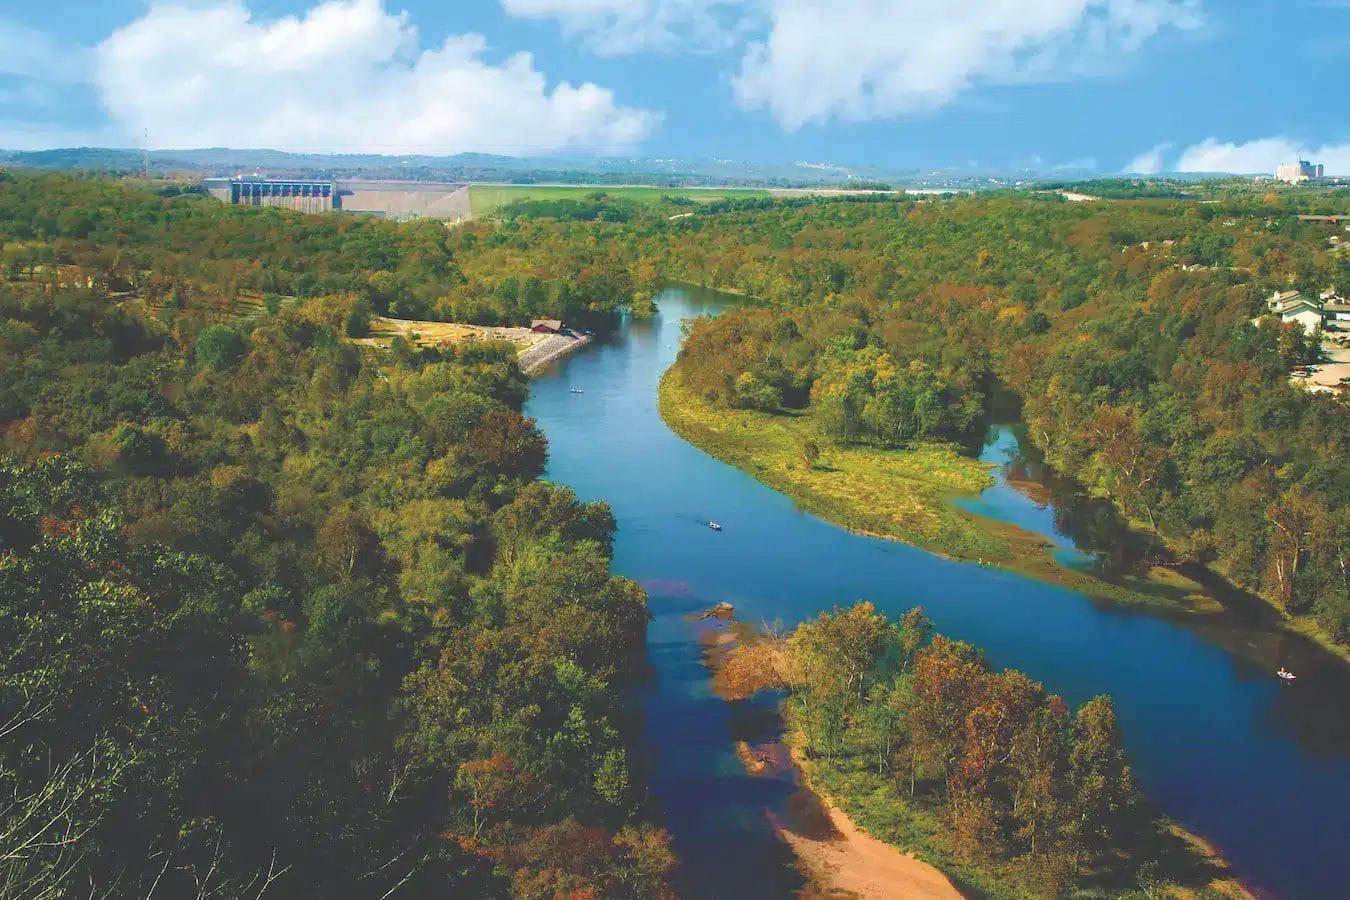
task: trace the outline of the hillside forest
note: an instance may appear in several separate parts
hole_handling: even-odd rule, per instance
[[[892,454],[935,439],[974,449],[993,408],[1012,399],[1044,456],[1136,530],[1139,560],[1205,568],[1337,641],[1350,641],[1348,419],[1343,400],[1290,385],[1288,371],[1318,351],[1299,330],[1255,319],[1273,289],[1350,288],[1350,259],[1336,248],[1336,224],[1300,221],[1294,195],[1069,203],[1054,195],[634,203],[597,193],[559,208],[546,202],[461,226],[230,207],[194,193],[146,190],[95,177],[0,174],[0,779],[0,825],[15,849],[0,859],[0,895],[7,897],[672,897],[676,861],[647,794],[630,689],[643,678],[647,606],[640,586],[609,571],[616,524],[608,508],[541,480],[548,444],[521,409],[528,389],[510,346],[483,341],[418,349],[396,337],[388,351],[358,346],[372,315],[514,325],[545,315],[603,330],[627,314],[646,314],[666,278],[737,291],[747,302],[715,319],[693,322],[676,367],[704,404],[808,419],[822,442]],[[1069,711],[1023,677],[990,672],[976,649],[931,637],[919,619],[879,624],[863,609],[854,624],[878,637],[853,669],[784,684],[814,757],[871,763],[872,691],[962,687],[961,707],[916,757],[879,756],[888,783],[933,798],[959,843],[996,836],[1007,859],[1034,859],[1045,885],[1111,871],[1099,852],[1120,824],[1100,822],[1055,844],[1053,816],[1100,801],[1137,807],[1107,700]],[[961,731],[979,710],[1013,710],[999,752],[1045,737],[1045,757],[1018,757],[1056,771],[1043,819],[1025,812],[1041,782],[980,760]],[[1113,797],[1085,798],[1071,773],[1089,773]],[[833,712],[814,702],[840,676],[849,684]]]
[[[547,442],[520,408],[527,389],[509,344],[365,351],[345,338],[369,312],[425,302],[465,283],[442,227],[228,209],[197,197],[156,197],[99,181],[53,177],[0,179],[0,231],[6,267],[0,286],[0,827],[0,894],[8,898],[113,897],[666,897],[673,860],[663,831],[652,825],[627,689],[642,677],[647,611],[643,590],[608,571],[615,523],[608,509],[541,481]],[[572,300],[486,286],[482,297],[506,317],[564,310]],[[285,304],[238,303],[247,293],[286,292]],[[612,274],[597,268],[571,283],[598,284]]]

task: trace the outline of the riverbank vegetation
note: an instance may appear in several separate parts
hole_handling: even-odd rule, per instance
[[[382,223],[147,197],[102,183],[62,178],[0,179],[0,240],[9,265],[0,281],[0,785],[0,894],[6,897],[445,897],[668,897],[672,858],[664,833],[651,825],[628,690],[642,673],[648,612],[641,588],[608,572],[615,524],[608,508],[539,481],[548,446],[520,409],[527,388],[510,348],[485,342],[419,350],[399,341],[387,354],[359,348],[348,337],[353,316],[389,274],[417,299],[462,278],[440,225]],[[241,318],[224,303],[229,283],[296,292],[284,306]],[[162,285],[170,301],[149,305],[151,285]]]
[[[1267,602],[1328,643],[1350,639],[1350,582],[1346,565],[1350,516],[1350,410],[1341,399],[1290,385],[1288,369],[1315,351],[1296,325],[1251,324],[1274,289],[1298,288],[1313,297],[1330,285],[1350,285],[1350,261],[1327,241],[1338,225],[1297,220],[1286,197],[1241,199],[1208,205],[1162,200],[1073,205],[1049,197],[931,201],[860,201],[726,211],[662,229],[643,244],[643,258],[664,274],[761,298],[711,321],[695,322],[675,370],[703,403],[720,412],[748,408],[812,424],[823,447],[858,449],[880,460],[896,446],[916,447],[933,438],[960,439],[995,393],[1009,390],[1022,398],[1029,437],[1056,468],[1080,481],[1086,493],[1111,500],[1129,551],[1086,543],[1112,563],[1109,577],[1151,580],[1150,573],[1210,570]]]
[[[537,270],[579,245],[597,248],[609,269],[625,269],[644,308],[664,277],[724,289],[752,299],[712,321],[694,323],[675,369],[696,399],[717,413],[762,427],[763,454],[808,423],[817,452],[869,455],[875,463],[935,441],[974,447],[991,407],[1008,394],[1022,398],[1027,439],[1093,502],[1090,527],[1066,517],[1063,529],[1104,562],[1093,578],[1065,570],[1025,534],[1031,552],[1010,554],[1045,576],[1112,599],[1213,609],[1212,595],[1246,591],[1262,598],[1295,628],[1343,651],[1350,636],[1350,569],[1346,564],[1350,495],[1350,410],[1341,399],[1289,384],[1288,371],[1318,351],[1295,325],[1253,324],[1273,290],[1297,288],[1309,297],[1350,284],[1350,256],[1335,251],[1338,223],[1300,220],[1296,213],[1346,211],[1344,192],[1241,192],[1194,200],[1147,199],[1071,204],[1052,194],[954,198],[728,199],[702,205],[677,220],[653,209],[627,222],[581,222],[534,218],[471,225],[455,233],[465,272]],[[806,505],[843,524],[867,530],[879,518],[857,497],[838,496],[832,507],[805,490],[804,468],[794,483],[774,482]],[[967,539],[971,527],[1006,542],[1004,528],[986,524],[949,529],[951,555],[997,551]],[[886,533],[935,548],[922,518]],[[764,477],[777,469],[761,459],[742,467]],[[710,440],[703,448],[732,460],[732,451]],[[752,441],[737,440],[736,458],[753,455]],[[667,403],[662,412],[680,429],[678,414]]]
[[[1018,670],[993,671],[975,647],[936,635],[920,609],[891,622],[867,603],[824,613],[787,634],[743,637],[718,668],[718,688],[726,697],[743,698],[765,689],[787,689],[784,719],[809,783],[870,833],[938,867],[973,895],[995,898],[1165,896],[1248,896],[1219,862],[1156,813],[1135,785],[1110,698],[1098,696],[1074,710]]]
[[[665,423],[685,440],[793,498],[804,509],[859,533],[901,540],[945,556],[1008,569],[1121,605],[1154,606],[1211,612],[1221,608],[1198,583],[1171,568],[1131,566],[1121,571],[1102,572],[1091,568],[1064,566],[1057,561],[1055,545],[1044,537],[1000,521],[968,513],[952,501],[973,496],[992,482],[988,467],[955,442],[931,439],[918,441],[902,449],[831,443],[809,415],[719,407],[697,395],[685,382],[685,371],[676,365],[661,379],[658,404]]]

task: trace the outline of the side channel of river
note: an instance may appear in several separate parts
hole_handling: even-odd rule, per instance
[[[1296,639],[1221,615],[1200,621],[1112,609],[1076,593],[1001,571],[947,560],[902,544],[854,535],[797,510],[790,500],[684,442],[665,427],[657,410],[657,383],[677,354],[683,319],[725,310],[728,298],[689,287],[663,291],[658,318],[635,322],[536,377],[527,409],[550,439],[548,479],[571,486],[584,499],[610,502],[619,526],[613,569],[646,585],[654,617],[648,633],[652,681],[642,696],[652,784],[683,862],[682,887],[687,897],[785,897],[793,884],[782,872],[783,850],[769,830],[762,809],[781,803],[792,787],[786,780],[750,778],[735,754],[733,710],[710,693],[691,613],[721,600],[736,604],[739,619],[794,624],[833,606],[867,598],[892,615],[922,604],[943,633],[983,646],[995,665],[1021,668],[1075,705],[1101,692],[1113,695],[1140,783],[1169,815],[1216,843],[1250,885],[1288,899],[1347,897],[1350,826],[1350,680],[1343,667]],[[1050,512],[1018,501],[1004,479],[974,507],[1050,534],[1065,554],[1081,554]],[[1018,466],[1015,431],[1000,429],[985,458]],[[1299,681],[1286,685],[1272,675],[1279,663],[1299,671]],[[725,525],[720,533],[705,527],[710,518]]]

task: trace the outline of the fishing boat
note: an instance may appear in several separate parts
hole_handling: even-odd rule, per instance
[[[718,523],[714,521],[709,521],[707,526],[711,529],[715,531],[722,531],[722,526]]]
[[[1290,681],[1295,680],[1297,676],[1282,667],[1276,673],[1278,677],[1286,681]]]

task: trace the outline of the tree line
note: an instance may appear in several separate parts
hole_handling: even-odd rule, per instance
[[[285,209],[232,206],[196,192],[163,196],[105,179],[59,175],[16,175],[0,172],[0,265],[9,281],[29,280],[53,290],[61,286],[92,286],[121,298],[133,298],[174,315],[230,315],[239,311],[241,301],[253,307],[288,298],[304,299],[341,294],[359,297],[376,313],[401,318],[463,321],[479,324],[522,324],[541,314],[601,327],[630,302],[634,286],[628,266],[612,264],[604,249],[576,241],[563,252],[511,258],[498,267],[478,266],[467,277],[458,260],[515,244],[511,222],[484,237],[484,247],[478,252],[479,231],[452,232],[438,220],[393,221],[342,212],[300,215]]]

